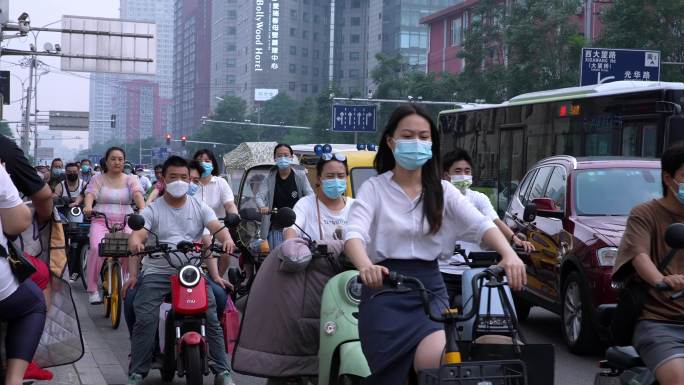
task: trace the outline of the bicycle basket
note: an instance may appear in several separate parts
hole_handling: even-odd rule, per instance
[[[123,232],[107,233],[102,240],[99,245],[99,257],[128,257],[128,240],[129,234]]]
[[[526,385],[526,368],[524,363],[519,360],[506,360],[502,361],[478,361],[466,362],[459,364],[442,366],[441,368],[421,371],[419,374],[419,383],[422,385]]]

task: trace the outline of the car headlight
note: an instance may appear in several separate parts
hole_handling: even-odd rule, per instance
[[[618,249],[615,247],[605,247],[597,250],[597,254],[599,265],[603,267],[607,267],[614,266],[617,258],[618,253]]]
[[[356,280],[358,276],[354,276],[347,282],[346,289],[347,295],[350,300],[355,303],[360,303],[363,285]]]
[[[196,266],[190,265],[182,267],[179,273],[179,278],[181,283],[184,287],[191,288],[195,286],[199,283],[201,275],[199,268],[196,267]]]

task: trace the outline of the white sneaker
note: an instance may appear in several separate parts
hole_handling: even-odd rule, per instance
[[[102,297],[99,292],[94,292],[96,293],[91,293],[89,296],[89,300],[90,304],[94,305],[103,303],[102,302]]]

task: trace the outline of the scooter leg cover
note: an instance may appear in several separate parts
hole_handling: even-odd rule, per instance
[[[339,354],[340,360],[340,364],[338,376],[345,375],[352,375],[364,378],[370,376],[370,369],[363,354],[360,342],[357,341],[341,344]]]

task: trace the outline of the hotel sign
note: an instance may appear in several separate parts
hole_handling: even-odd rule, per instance
[[[275,70],[279,70],[279,50],[280,8],[281,0],[255,0],[255,29],[254,52],[254,72],[262,72],[266,69]]]

